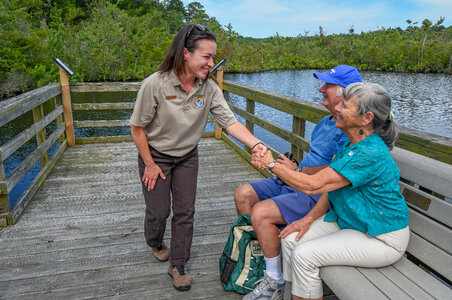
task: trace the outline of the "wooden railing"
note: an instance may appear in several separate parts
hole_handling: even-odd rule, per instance
[[[35,123],[11,140],[0,146],[0,226],[15,223],[22,212],[57,161],[67,147],[76,144],[131,141],[131,135],[75,137],[73,128],[122,127],[129,127],[129,120],[73,120],[72,111],[127,110],[131,113],[134,106],[134,102],[106,103],[71,103],[69,88],[71,92],[109,92],[138,91],[141,83],[73,83],[69,84],[63,71],[61,75],[61,84],[52,84],[7,100],[0,102],[0,127],[28,112],[32,111]],[[291,151],[298,160],[302,159],[303,151],[309,151],[309,141],[304,138],[307,121],[316,123],[330,113],[320,105],[296,98],[290,97],[228,81],[222,81],[222,68],[216,76],[228,101],[230,93],[246,98],[246,110],[229,103],[232,111],[246,120],[246,127],[253,133],[255,125],[259,126],[289,142],[291,146]],[[401,148],[427,156],[452,165],[452,139],[442,137],[402,127],[400,137],[396,145]],[[4,160],[34,136],[37,137],[38,148],[21,162],[11,174],[5,175]],[[255,115],[255,106],[256,102],[288,114],[287,118],[292,118],[292,130],[288,130],[261,118]],[[39,173],[12,208],[10,205],[9,193],[32,166],[36,163],[39,158],[41,168]],[[222,138],[242,156],[249,159],[249,149],[244,149],[231,139],[216,126],[215,132],[205,132],[202,136]],[[57,119],[57,128],[51,135],[46,138],[46,126]],[[43,112],[43,104],[48,101],[53,101],[56,107],[44,116]],[[59,139],[59,146],[54,155],[49,160],[48,149]],[[270,176],[265,170],[264,175]],[[210,117],[209,122],[215,121]],[[65,119],[63,123],[63,110]]]
[[[290,142],[292,146],[292,153],[299,159],[301,159],[302,151],[309,151],[309,142],[303,138],[306,124],[306,121],[316,123],[330,113],[321,105],[295,98],[247,86],[229,81],[224,81],[223,84],[225,98],[229,100],[229,92],[246,98],[246,109],[244,110],[229,103],[232,111],[245,119],[247,128],[252,132],[255,124]],[[431,134],[407,128],[400,126],[401,131],[396,146],[452,165],[452,139]],[[254,115],[255,102],[257,102],[293,116],[293,120],[292,131],[282,128]]]
[[[52,84],[0,102],[0,127],[18,118],[20,118],[26,113],[31,111],[33,116],[34,123],[29,127],[13,138],[0,146],[0,226],[10,225],[15,223],[42,183],[63,153],[67,146],[67,141],[65,137],[65,124],[63,121],[63,112],[61,92],[62,90],[60,84]],[[9,157],[23,145],[28,141],[36,135],[37,144],[37,148],[30,154],[6,177],[4,162]],[[39,160],[40,162],[40,171],[31,183],[16,202],[11,208],[9,194],[21,179],[33,166]],[[49,101],[53,101],[54,110],[44,115],[43,105]],[[48,137],[46,131],[49,124],[56,120],[57,125],[56,128]],[[59,141],[57,149],[50,160],[48,150],[57,140]]]

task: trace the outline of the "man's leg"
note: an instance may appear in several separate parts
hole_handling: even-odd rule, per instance
[[[252,224],[265,258],[266,264],[266,273],[280,284],[283,284],[284,282],[281,266],[281,253],[280,248],[281,244],[280,242],[278,225],[287,224],[281,212],[275,202],[271,199],[268,199],[254,205],[251,215],[251,220]]]
[[[238,216],[245,214],[251,214],[252,207],[257,203],[262,200],[269,199],[287,192],[281,192],[285,185],[281,182],[277,182],[276,178],[267,178],[261,180],[255,181],[238,187],[235,192],[235,202]]]
[[[259,202],[259,198],[257,194],[253,188],[250,184],[246,184],[238,187],[235,192],[235,203],[237,211],[237,215],[239,216],[245,214],[250,214],[252,208],[255,204]]]

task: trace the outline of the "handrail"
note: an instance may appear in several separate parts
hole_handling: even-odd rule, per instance
[[[224,81],[223,84],[226,98],[229,98],[228,92],[247,98],[247,111],[230,105],[234,112],[245,118],[249,122],[253,124],[259,122],[260,126],[287,140],[287,131],[283,131],[279,133],[274,130],[270,130],[270,127],[254,116],[247,113],[249,102],[257,102],[281,111],[298,118],[297,122],[305,123],[307,121],[316,123],[330,113],[320,105],[300,99],[291,97],[236,83],[229,81]],[[396,146],[452,165],[452,139],[400,126],[400,135],[398,140]],[[289,141],[292,143],[292,152],[300,148],[300,142]],[[299,125],[295,124],[294,118],[294,128]],[[306,151],[306,147],[302,148]]]
[[[0,227],[14,224],[21,214],[58,160],[62,155],[67,146],[67,141],[65,137],[65,123],[63,119],[62,94],[61,84],[51,84],[6,100],[0,103],[0,127],[3,126],[27,113],[32,112],[34,123],[11,139],[0,146]],[[7,176],[5,170],[5,160],[9,157],[36,135],[37,144],[37,148],[19,163],[17,167]],[[39,159],[40,163],[40,170],[34,179],[28,186],[12,207],[10,200],[10,192]],[[50,148],[58,139],[58,147],[50,160],[48,152]],[[46,138],[46,132],[49,125],[56,120],[56,127],[50,135]],[[55,108],[44,116],[44,103],[53,104]]]
[[[34,124],[0,146],[0,226],[14,223],[17,219],[45,178],[70,143],[64,133],[74,136],[74,144],[132,141],[130,135],[95,137],[81,137],[75,138],[73,128],[112,127],[125,127],[130,125],[128,119],[114,120],[78,120],[72,121],[72,111],[133,110],[134,102],[108,103],[71,103],[69,94],[66,100],[68,107],[62,108],[62,84],[52,84],[0,102],[0,127],[28,112],[33,112]],[[232,93],[246,98],[246,109],[242,109],[228,102],[232,111],[246,120],[246,126],[253,134],[255,125],[259,126],[291,143],[291,150],[297,159],[302,159],[303,151],[309,151],[309,142],[304,136],[306,121],[316,123],[329,113],[323,106],[300,99],[271,92],[222,79],[222,67],[217,73],[217,78],[227,100]],[[452,165],[452,139],[439,136],[407,128],[401,126],[401,133],[396,146]],[[140,87],[140,82],[121,82],[119,83],[73,83],[63,88],[70,88],[70,92],[99,92],[138,91]],[[256,102],[288,114],[293,117],[292,130],[285,129],[255,115],[254,110]],[[35,136],[37,137],[37,149],[31,154],[9,175],[5,175],[4,160]],[[10,207],[9,193],[24,175],[38,159],[41,164],[41,170],[14,206]],[[230,139],[216,126],[215,132],[205,132],[202,136],[214,136],[222,138],[244,156],[249,158],[249,149],[243,149]],[[55,109],[44,116],[43,109],[43,104],[54,98]],[[60,147],[49,161],[48,149],[58,138]],[[57,119],[57,128],[47,139],[45,131],[49,124]],[[63,121],[63,117],[71,122],[71,127]],[[68,128],[72,128],[72,132],[67,132]],[[215,121],[210,117],[209,122]],[[71,111],[70,117],[66,114]]]

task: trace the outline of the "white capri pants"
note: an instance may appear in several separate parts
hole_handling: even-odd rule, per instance
[[[319,267],[331,265],[341,265],[376,268],[386,266],[394,263],[402,257],[408,245],[410,232],[408,227],[403,229],[383,234],[373,237],[353,229],[340,229],[336,222],[323,222],[323,216],[313,222],[309,229],[297,243],[294,239],[299,232],[294,232],[285,238],[281,239],[283,259],[283,267],[284,279],[292,283],[292,295],[304,298],[318,298],[323,296],[322,280],[319,275]]]

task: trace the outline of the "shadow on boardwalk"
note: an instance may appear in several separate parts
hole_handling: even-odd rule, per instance
[[[11,299],[68,299],[85,298],[170,299],[241,299],[241,295],[224,292],[220,283],[218,269],[218,260],[228,235],[229,228],[236,216],[233,198],[235,188],[244,183],[263,178],[222,141],[206,138],[199,143],[200,164],[192,257],[188,266],[193,279],[192,289],[187,292],[178,292],[172,286],[172,281],[167,274],[168,264],[159,262],[154,258],[144,240],[143,229],[144,203],[138,176],[135,146],[131,143],[78,145],[67,149],[62,159],[49,176],[17,224],[0,230],[0,264],[1,268],[0,289],[0,298]],[[165,238],[169,243],[170,230],[168,226]]]

